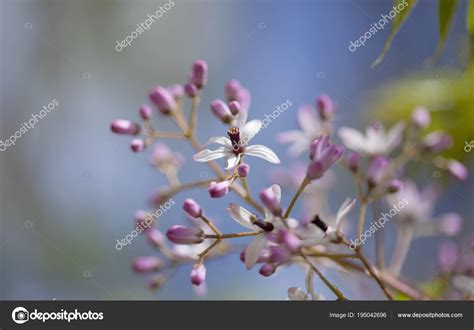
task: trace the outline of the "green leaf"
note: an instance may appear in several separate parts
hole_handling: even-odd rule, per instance
[[[394,6],[397,7],[400,5],[404,5],[405,6],[401,12],[393,18],[392,22],[391,31],[385,43],[382,51],[378,58],[372,63],[372,67],[377,66],[383,59],[389,50],[392,42],[404,22],[416,4],[418,0],[394,0]]]
[[[439,32],[439,39],[437,47],[434,55],[429,61],[429,63],[433,63],[437,60],[441,53],[444,47],[456,10],[458,4],[458,0],[439,0],[438,5],[438,14],[439,20],[438,24]]]

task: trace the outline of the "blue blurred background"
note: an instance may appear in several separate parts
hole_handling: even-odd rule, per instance
[[[0,153],[0,299],[196,299],[188,279],[189,267],[183,267],[159,293],[147,291],[146,277],[133,274],[130,265],[134,257],[154,253],[142,236],[118,252],[114,243],[132,230],[134,210],[147,207],[150,193],[165,182],[163,177],[148,165],[149,154],[132,154],[129,149],[129,138],[112,135],[109,128],[111,120],[117,118],[136,119],[138,106],[148,102],[147,93],[152,86],[185,82],[191,63],[198,58],[207,61],[210,71],[199,115],[198,136],[202,142],[211,136],[223,134],[223,128],[207,109],[211,99],[223,97],[223,85],[232,78],[240,80],[252,93],[251,118],[261,118],[289,99],[294,104],[255,139],[276,151],[287,166],[286,149],[274,140],[278,132],[296,127],[296,111],[299,105],[313,102],[318,93],[329,93],[337,102],[340,109],[335,123],[360,128],[374,119],[366,106],[371,91],[392,80],[419,69],[436,47],[437,7],[435,1],[421,1],[416,10],[417,20],[408,20],[383,63],[374,70],[369,65],[378,55],[388,34],[388,29],[379,32],[354,53],[348,51],[349,42],[358,38],[382,15],[391,10],[391,0],[241,1],[174,0],[175,6],[120,53],[115,50],[116,42],[124,38],[166,1],[96,0],[2,0],[1,5],[1,99],[0,138],[4,140],[16,131],[21,125],[55,98],[60,105],[7,150]],[[287,287],[304,286],[304,274],[299,267],[287,268],[270,278],[259,277],[256,269],[248,272],[235,254],[208,264],[209,299],[285,299]],[[160,230],[185,219],[180,206],[187,195],[199,200],[209,215],[228,231],[240,229],[223,211],[229,200],[211,200],[205,192],[193,191],[175,197],[177,204],[160,219]],[[405,274],[415,280],[429,279],[434,273],[437,238],[416,242],[407,262]],[[464,235],[472,233],[473,180],[453,188],[437,207],[440,212],[458,210],[466,219]],[[456,16],[444,54],[438,66],[455,68],[459,43],[465,37],[463,16]],[[172,142],[171,146],[185,154],[187,162],[180,174],[184,183],[208,171],[204,165],[189,161],[193,150],[182,142]],[[252,186],[257,191],[269,184],[268,175],[275,166],[252,159]],[[349,180],[336,186],[331,204],[335,210],[345,196],[354,193]],[[365,283],[338,277],[335,282],[351,296]],[[164,129],[174,128],[171,123],[163,120],[156,125]],[[316,290],[331,296],[319,282]],[[466,2],[461,0],[461,11],[465,10]]]

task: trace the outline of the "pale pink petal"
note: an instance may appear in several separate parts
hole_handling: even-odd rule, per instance
[[[226,168],[227,170],[235,168],[238,164],[240,160],[240,154],[237,156],[233,154],[231,154],[227,160],[227,164]]]
[[[256,236],[247,247],[245,255],[245,264],[247,268],[248,269],[252,268],[256,263],[259,257],[262,250],[266,245],[267,241],[266,235],[262,234],[261,234],[257,236]]]
[[[231,218],[237,222],[244,227],[249,228],[247,229],[255,230],[259,229],[259,227],[253,224],[250,218],[254,215],[253,214],[245,208],[233,203],[230,203],[228,209],[227,209]]]
[[[217,136],[219,137],[213,137],[208,140],[207,145],[212,144],[219,144],[229,148],[232,148],[232,144],[229,138],[221,136]]]
[[[224,147],[220,147],[219,149],[213,150],[205,149],[199,152],[193,156],[193,160],[200,162],[206,162],[224,157],[227,155],[226,148]]]
[[[386,152],[390,152],[391,151],[396,147],[398,146],[401,141],[402,135],[403,129],[404,131],[405,125],[402,123],[398,123],[397,125],[393,126],[387,134],[386,139]]]
[[[347,127],[343,127],[338,130],[338,134],[342,141],[346,147],[355,151],[363,152],[363,153],[367,151],[366,144],[366,140],[363,134],[360,132],[352,128]]]
[[[306,105],[299,108],[297,114],[298,118],[298,122],[303,132],[308,136],[315,136],[319,135],[320,129],[320,124],[318,120],[316,112],[310,106]]]
[[[337,213],[336,220],[336,226],[338,229],[338,225],[343,218],[354,208],[356,201],[356,199],[351,200],[350,198],[347,198],[342,204]]]
[[[270,187],[270,188],[276,196],[278,202],[280,203],[281,201],[281,187],[279,185],[275,184]]]
[[[245,150],[244,154],[261,158],[275,164],[279,164],[280,163],[280,159],[278,157],[272,150],[265,146],[261,145],[253,145],[245,148]]]

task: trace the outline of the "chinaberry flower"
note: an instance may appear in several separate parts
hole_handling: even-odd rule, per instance
[[[236,80],[230,80],[225,86],[225,95],[228,102],[237,101],[239,104],[241,109],[245,112],[247,111],[250,105],[251,99],[250,92],[240,84],[240,82]]]
[[[458,161],[453,159],[449,159],[446,164],[446,167],[449,173],[457,179],[461,181],[465,181],[467,179],[468,175],[468,171],[464,165]]]
[[[287,144],[291,144],[289,151],[290,155],[296,157],[307,151],[312,142],[323,133],[322,124],[316,112],[308,105],[299,108],[297,113],[299,126],[301,130],[291,130],[280,133],[277,138],[280,143]]]
[[[191,271],[190,276],[191,283],[197,286],[198,286],[204,283],[206,276],[206,269],[203,263],[199,262],[198,261],[193,267]]]
[[[161,143],[157,143],[153,146],[152,155],[151,153],[150,163],[154,166],[158,168],[163,171],[172,170],[176,171],[181,165],[183,161],[183,157],[180,153],[174,152],[165,144]]]
[[[414,125],[419,128],[423,128],[427,127],[430,123],[431,119],[429,111],[426,108],[422,107],[418,107],[413,111],[411,119]]]
[[[262,251],[266,246],[268,241],[268,234],[272,232],[275,228],[277,229],[284,228],[284,225],[280,217],[275,217],[271,211],[265,207],[265,219],[259,219],[257,216],[246,209],[236,204],[230,203],[228,209],[228,211],[231,217],[238,223],[244,227],[255,231],[259,231],[261,234],[256,235],[249,245],[247,247],[245,254],[245,264],[249,270],[258,260]],[[280,204],[281,194],[281,189],[277,184],[270,187],[276,197],[276,201]]]
[[[360,160],[361,158],[358,152],[353,152],[349,154],[347,158],[347,164],[349,168],[353,173],[357,173],[359,169],[360,165]]]
[[[209,140],[208,144],[216,143],[222,146],[215,150],[204,149],[193,156],[194,160],[200,162],[206,162],[220,158],[227,157],[227,164],[226,169],[233,169],[239,164],[242,156],[245,155],[259,157],[275,164],[281,163],[278,157],[273,151],[267,147],[262,145],[248,145],[249,141],[258,133],[262,125],[261,120],[253,120],[239,127],[233,125],[228,131],[229,138],[225,137],[214,137]]]
[[[237,172],[240,178],[241,177],[247,177],[250,171],[250,166],[248,164],[242,163],[244,164],[240,164],[237,168]]]
[[[310,298],[308,294],[307,294],[301,289],[297,287],[290,287],[288,290],[288,296],[289,300],[296,301],[310,300]]]
[[[185,200],[183,206],[183,210],[190,216],[194,218],[199,218],[202,214],[202,210],[200,206],[197,202],[192,199],[189,199],[189,198]]]
[[[131,142],[130,147],[132,151],[136,153],[141,152],[145,149],[145,142],[141,139],[133,139]]]
[[[199,89],[203,88],[207,83],[208,67],[206,62],[201,60],[197,60],[193,65],[189,76],[189,83],[194,85],[195,86]]]
[[[151,119],[152,117],[152,111],[150,107],[146,105],[142,105],[139,109],[139,114],[142,119],[147,120]]]
[[[320,178],[334,163],[340,159],[343,154],[344,150],[344,146],[337,146],[331,143],[328,136],[323,136],[313,141],[310,147],[310,159],[311,161],[307,169],[307,177],[312,180]]]
[[[212,198],[219,198],[224,196],[228,193],[230,188],[231,182],[227,180],[225,180],[220,182],[216,182],[214,181],[210,183],[208,190],[209,193]]]
[[[161,247],[164,245],[165,241],[165,240],[164,236],[162,232],[155,228],[149,228],[149,229],[145,231],[145,234],[148,239],[149,243],[153,246],[157,247]]]
[[[321,119],[325,121],[328,121],[332,119],[335,110],[335,106],[334,102],[328,95],[324,94],[317,97],[316,102],[317,108]]]
[[[339,137],[341,138],[345,146],[350,149],[360,153],[369,155],[386,154],[390,153],[393,149],[397,147],[401,141],[402,133],[404,127],[404,123],[399,123],[394,126],[386,133],[381,125],[375,125],[367,127],[365,135],[355,129],[347,127],[343,127],[338,130]]]
[[[230,110],[227,104],[222,101],[222,100],[217,99],[211,102],[211,110],[215,116],[219,119],[224,123],[227,124],[231,123],[232,119],[233,119],[233,115]]]
[[[275,273],[276,269],[276,267],[274,264],[270,263],[265,263],[267,264],[262,265],[260,269],[259,268],[259,272],[262,276],[267,277],[268,277]]]
[[[423,150],[426,152],[434,153],[438,153],[450,148],[453,144],[453,140],[450,136],[439,131],[435,131],[425,136],[422,142]]]
[[[377,156],[372,159],[372,160],[368,168],[367,173],[368,184],[369,188],[373,188],[379,184],[382,180],[386,174],[390,163],[389,162],[385,157],[381,156]]]

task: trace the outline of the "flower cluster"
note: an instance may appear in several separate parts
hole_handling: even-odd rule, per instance
[[[280,159],[274,151],[262,144],[249,144],[263,126],[259,119],[249,120],[251,95],[237,80],[230,80],[224,87],[224,98],[213,100],[208,108],[224,127],[222,136],[210,137],[206,145],[217,144],[217,149],[205,149],[196,138],[197,115],[202,93],[208,79],[208,67],[204,61],[198,60],[193,64],[186,83],[170,86],[156,86],[149,93],[152,106],[142,105],[138,111],[142,123],[119,119],[113,121],[111,128],[114,133],[135,136],[131,143],[133,152],[140,152],[153,145],[151,164],[163,174],[170,184],[153,194],[152,201],[156,206],[175,195],[193,188],[206,188],[210,198],[224,199],[232,192],[240,199],[240,203],[226,203],[227,215],[222,211],[220,222],[230,218],[242,227],[242,231],[227,233],[222,231],[194,199],[187,198],[181,205],[191,224],[186,225],[172,224],[164,233],[156,228],[148,228],[144,233],[158,253],[152,256],[138,257],[133,263],[134,271],[154,274],[150,283],[151,288],[161,287],[179,265],[189,265],[190,281],[200,294],[204,292],[207,272],[206,261],[236,252],[232,241],[251,239],[239,256],[248,270],[259,264],[259,275],[266,277],[271,276],[281,268],[297,264],[304,265],[306,272],[306,289],[292,287],[288,289],[289,300],[312,300],[325,298],[314,290],[315,275],[341,301],[349,298],[325,276],[323,270],[327,268],[368,275],[388,299],[393,299],[398,292],[415,299],[426,299],[424,293],[399,279],[412,239],[436,235],[454,236],[460,231],[462,220],[458,214],[450,213],[434,216],[434,204],[439,195],[439,187],[432,186],[422,189],[410,177],[412,164],[423,161],[448,172],[460,181],[465,180],[468,174],[466,168],[458,161],[441,157],[441,153],[453,144],[452,138],[441,132],[423,133],[430,124],[430,112],[422,107],[415,109],[409,122],[395,124],[388,132],[380,122],[370,125],[363,133],[348,127],[339,128],[334,135],[334,119],[338,113],[336,104],[327,94],[317,97],[314,108],[308,105],[298,109],[299,129],[278,133],[278,141],[290,145],[289,151],[295,162],[290,168],[272,176],[274,183],[259,192],[257,199],[248,182],[256,175],[245,161],[250,155],[273,164],[280,164]],[[408,204],[396,214],[394,219],[398,233],[398,242],[387,270],[382,270],[383,261],[374,265],[365,255],[361,245],[351,249],[349,233],[360,239],[363,232],[369,206],[377,212],[402,200]],[[192,158],[195,162],[207,163],[214,174],[213,178],[182,183],[179,178],[179,170],[185,158],[163,143],[164,138],[187,141],[196,151]],[[353,196],[343,201],[338,211],[333,213],[329,207],[330,191],[336,182],[334,172],[337,164],[354,178],[354,186],[346,188]],[[154,128],[152,120],[157,115],[170,118],[178,126],[178,131],[161,131]],[[293,197],[286,203],[282,197],[282,188],[295,191]],[[379,240],[375,245],[378,262],[384,258]],[[182,108],[187,98],[191,101],[191,109],[187,116]],[[357,207],[359,219],[355,222],[346,220]],[[227,159],[224,167],[215,161],[222,158]],[[356,233],[349,229],[355,223]],[[333,142],[339,138],[343,144]]]

